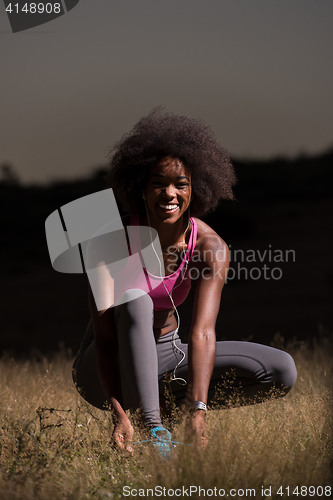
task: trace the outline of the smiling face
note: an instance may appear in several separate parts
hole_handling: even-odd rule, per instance
[[[149,212],[149,216],[159,222],[171,224],[176,222],[182,216],[189,206],[191,199],[191,176],[189,171],[180,160],[169,157],[165,157],[156,164],[150,171],[145,191],[147,208]]]

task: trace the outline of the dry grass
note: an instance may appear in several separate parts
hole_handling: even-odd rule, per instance
[[[231,488],[246,490],[252,488],[257,491],[250,498],[286,498],[288,485],[291,493],[296,486],[327,486],[332,485],[332,388],[333,372],[332,341],[327,339],[311,348],[305,345],[294,346],[292,350],[298,370],[298,380],[293,390],[284,398],[259,405],[224,410],[218,409],[208,411],[207,420],[211,440],[207,450],[197,450],[192,446],[178,446],[172,459],[162,461],[148,444],[136,444],[134,460],[119,453],[109,445],[113,426],[109,412],[102,412],[86,404],[77,394],[71,382],[71,360],[66,353],[59,353],[50,360],[20,362],[4,357],[0,363],[1,385],[0,418],[1,429],[0,488],[0,500],[93,499],[124,498],[123,486],[139,489],[153,488],[158,485],[173,490],[196,486],[207,489],[224,489],[227,495]],[[184,418],[174,425],[173,439],[184,440]],[[318,498],[321,490],[308,489],[302,498]],[[272,495],[262,495],[262,488],[272,487]],[[152,492],[144,492],[140,497],[152,498]],[[232,498],[247,497],[241,491]],[[276,495],[281,485],[285,496]],[[192,492],[191,498],[199,498],[198,492]],[[143,439],[137,431],[136,440]]]

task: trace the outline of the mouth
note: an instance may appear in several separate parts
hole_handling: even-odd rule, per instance
[[[173,213],[179,210],[179,205],[175,204],[163,204],[159,203],[158,205],[161,210],[163,210],[164,213]]]

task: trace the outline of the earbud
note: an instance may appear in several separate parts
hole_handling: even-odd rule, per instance
[[[142,199],[143,198],[145,201],[146,199],[145,192],[143,191]]]

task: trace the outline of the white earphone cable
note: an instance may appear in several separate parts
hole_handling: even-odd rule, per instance
[[[175,337],[178,333],[180,326],[180,317],[177,309],[174,303],[171,293],[183,282],[186,272],[189,260],[188,262],[185,252],[185,269],[182,270],[182,279],[178,285],[172,289],[170,294],[165,284],[162,275],[163,275],[162,268],[162,264],[155,249],[152,239],[151,231],[150,230],[151,243],[152,247],[157,258],[159,262],[160,268],[160,276],[164,287],[168,295],[175,310],[177,317],[177,327],[173,335],[172,339],[173,351],[175,355],[177,363],[173,371],[171,380],[175,381],[181,385],[187,385],[187,381],[180,377],[176,377],[176,371],[181,363],[182,363],[186,356],[185,352],[177,346],[175,341]],[[145,205],[149,226],[150,228],[150,220],[145,197],[144,198]],[[183,235],[184,243],[185,248],[185,235],[189,227],[190,219],[188,219],[188,224],[186,229]],[[178,361],[176,350],[182,354],[182,360]]]

